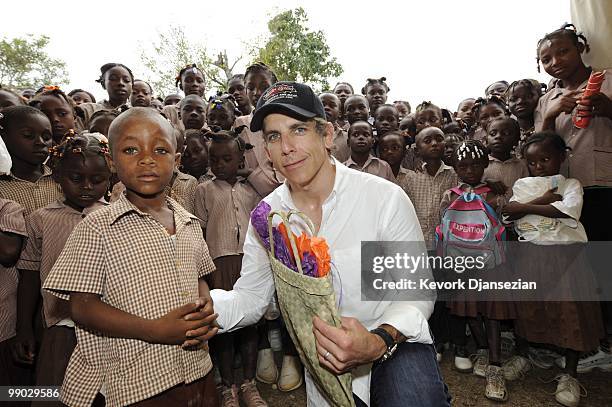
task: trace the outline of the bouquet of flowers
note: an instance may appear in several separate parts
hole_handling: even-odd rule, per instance
[[[312,324],[312,320],[315,315],[331,325],[339,327],[340,323],[331,276],[331,260],[327,243],[325,239],[315,236],[313,223],[303,213],[296,211],[282,212],[272,211],[270,205],[263,201],[251,212],[251,223],[268,251],[272,271],[279,305],[286,327],[304,365],[309,372],[320,391],[325,395],[332,405],[344,407],[355,406],[352,394],[352,375],[348,373],[337,376],[319,364]],[[311,234],[303,232],[297,237],[291,230],[289,220],[295,215],[305,222]],[[273,219],[276,215],[282,219],[278,226],[273,226]]]

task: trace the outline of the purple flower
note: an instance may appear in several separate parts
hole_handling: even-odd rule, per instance
[[[317,262],[315,257],[312,253],[308,252],[304,252],[303,254],[302,267],[304,275],[317,278],[318,276],[318,267]]]
[[[293,264],[292,257],[289,250],[285,244],[285,242],[279,230],[275,227],[273,228],[274,250],[276,259],[282,262],[286,266],[294,271],[297,271],[297,267]]]
[[[270,247],[269,241],[268,222],[268,216],[271,211],[271,207],[269,204],[262,200],[257,206],[251,213],[251,222],[256,231],[262,240],[265,246],[269,251]]]

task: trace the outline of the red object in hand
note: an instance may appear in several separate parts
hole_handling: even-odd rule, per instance
[[[587,86],[583,94],[582,98],[586,98],[601,91],[601,86],[605,78],[605,71],[600,72],[592,72],[590,76],[588,81]],[[590,121],[591,115],[591,111],[588,110],[578,109],[572,119],[574,126],[578,128],[584,128],[588,127]]]

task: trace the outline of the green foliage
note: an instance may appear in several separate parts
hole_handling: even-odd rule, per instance
[[[328,78],[341,76],[343,69],[334,56],[330,56],[330,49],[326,42],[325,36],[322,31],[310,31],[306,26],[308,19],[306,12],[301,7],[279,13],[268,22],[270,36],[264,47],[254,50],[252,53],[256,61],[260,61],[270,66],[280,80],[298,81],[311,84],[318,90],[329,88]]]
[[[195,63],[205,76],[207,89],[214,88],[225,91],[228,79],[231,75],[237,61],[230,64],[225,51],[219,54],[216,60],[211,59],[205,46],[200,43],[189,41],[186,36],[182,26],[170,26],[167,31],[159,33],[159,41],[151,44],[151,49],[141,51],[140,59],[147,71],[144,77],[152,86],[156,95],[165,95],[176,92],[175,81],[176,76],[181,69],[190,64]]]
[[[66,65],[62,60],[51,58],[45,50],[49,42],[49,37],[45,36],[36,37],[29,34],[24,37],[19,37],[11,39],[3,38],[0,42],[0,84],[10,88],[36,88],[46,85],[62,85],[68,83]]]

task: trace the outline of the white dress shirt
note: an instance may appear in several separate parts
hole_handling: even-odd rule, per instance
[[[361,301],[361,241],[402,241],[423,242],[423,236],[413,205],[400,186],[376,176],[350,169],[333,159],[336,168],[333,190],[322,206],[322,220],[318,235],[325,238],[330,248],[334,286],[341,316],[356,318],[369,330],[388,323],[407,337],[409,342],[432,343],[427,320],[433,311],[434,301]],[[267,252],[250,223],[245,241],[241,274],[232,291],[211,290],[215,311],[219,314],[218,322],[225,332],[254,324],[261,318],[272,299],[275,289]],[[371,365],[367,364],[353,370],[353,392],[369,406],[370,375]],[[288,184],[285,182],[264,199],[275,210],[288,211],[295,208]],[[330,405],[306,373],[306,381],[308,405],[320,407]],[[291,228],[298,234],[301,225],[292,223]]]

